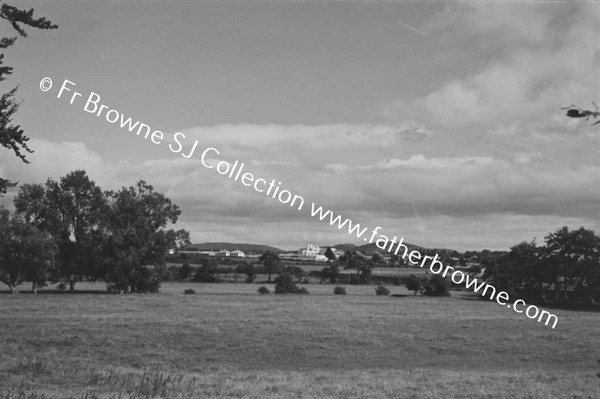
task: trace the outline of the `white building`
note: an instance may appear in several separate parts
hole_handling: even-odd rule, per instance
[[[316,256],[321,254],[321,250],[320,247],[309,243],[306,248],[301,250],[301,254],[304,256]]]
[[[233,251],[231,251],[229,256],[234,257],[244,258],[245,257],[245,253],[237,249]]]

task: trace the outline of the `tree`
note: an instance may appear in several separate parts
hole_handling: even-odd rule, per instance
[[[337,263],[332,263],[329,267],[329,275],[330,283],[335,283],[338,281],[339,277],[339,267]]]
[[[373,264],[378,265],[385,263],[385,262],[382,256],[379,252],[374,252],[370,260]]]
[[[253,264],[249,263],[245,263],[238,265],[236,268],[236,272],[245,274],[247,277],[246,276],[246,281],[247,283],[251,283],[255,280],[256,276],[256,272],[255,267]]]
[[[511,247],[509,252],[490,262],[486,268],[483,278],[488,281],[498,289],[505,291],[511,295],[516,295],[516,288],[524,288],[529,291],[541,288],[542,280],[542,275],[540,267],[540,249],[534,241],[530,242],[522,242]]]
[[[11,218],[7,210],[0,209],[0,281],[8,286],[13,294],[17,293],[17,288],[23,281],[28,280],[32,282],[32,291],[37,294],[37,286],[45,282],[54,257],[55,249],[54,243],[49,234],[40,231],[24,221],[22,217],[15,215]]]
[[[190,278],[193,271],[193,270],[189,263],[183,263],[179,269],[178,273],[178,277],[179,281],[186,281]]]
[[[327,247],[327,248],[324,255],[328,260],[328,262],[334,262],[336,261],[336,257],[334,253],[330,247]]]
[[[120,292],[158,292],[162,276],[167,252],[176,245],[177,232],[166,228],[169,223],[175,224],[181,212],[179,207],[161,193],[155,192],[153,187],[141,179],[135,186],[123,188],[117,192],[109,192],[110,201],[105,228],[105,243],[104,247],[105,265],[104,273],[106,282],[112,290]]]
[[[408,291],[413,291],[414,296],[415,295],[422,289],[423,283],[422,279],[418,277],[413,274],[411,274],[406,280],[405,285]]]
[[[266,271],[268,275],[268,282],[271,283],[271,275],[275,273],[279,273],[281,269],[281,260],[277,254],[271,251],[265,251],[259,259],[263,264],[263,266]]]
[[[575,287],[585,291],[586,301],[590,302],[592,298],[593,293],[600,288],[600,238],[591,230],[586,229],[582,227],[576,230],[569,231],[568,227],[565,226],[550,234],[545,238],[549,256],[549,263],[557,268],[556,279],[562,276],[562,300],[568,302],[568,297],[567,290],[569,286],[575,285]],[[558,286],[557,280],[554,287]]]
[[[68,282],[72,292],[76,283],[86,277],[101,277],[99,271],[103,221],[107,213],[107,201],[101,189],[87,175],[84,170],[76,170],[61,178],[59,183],[49,178],[44,186],[36,184],[26,184],[21,187],[14,201],[17,212],[22,215],[30,223],[36,227],[51,234],[56,241],[59,251],[55,278]]]
[[[294,281],[292,276],[288,273],[283,273],[277,277],[274,282],[276,283],[275,289],[275,293],[278,294],[296,293],[297,294],[306,294],[309,292],[303,287],[298,287]]]
[[[299,284],[304,278],[308,276],[307,272],[305,270],[298,266],[291,266],[291,265],[285,267],[282,272],[287,273],[293,276],[297,279]]]
[[[355,283],[360,284],[365,283],[369,283],[371,279],[372,272],[371,270],[373,265],[362,253],[355,251],[346,251],[345,254],[340,257],[340,261],[345,265],[345,269],[356,269]]]
[[[434,275],[427,280],[423,281],[422,287],[420,291],[422,295],[429,296],[450,296],[449,288],[448,287],[448,283],[444,277],[438,275]]]
[[[27,143],[29,139],[19,125],[13,125],[12,120],[14,113],[18,111],[19,103],[16,101],[15,96],[18,86],[0,96],[0,145],[5,148],[13,151],[15,155],[25,163],[29,162],[26,158],[25,154],[34,152],[28,147]],[[8,21],[11,25],[22,38],[28,36],[22,26],[24,25],[39,29],[55,29],[59,27],[44,18],[33,18],[33,9],[27,10],[23,10],[4,3],[0,5],[0,18]],[[13,71],[12,67],[3,65],[4,54],[0,54],[0,81],[5,80]],[[15,43],[18,37],[2,37],[0,40],[0,49],[6,49]],[[0,196],[3,196],[8,188],[17,184],[1,177],[0,178]]]

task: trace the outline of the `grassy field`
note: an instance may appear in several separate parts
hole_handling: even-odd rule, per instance
[[[375,297],[373,286],[347,286],[348,296],[333,296],[331,285],[309,285],[310,295],[257,295],[257,285],[237,284],[191,284],[165,283],[159,295],[111,295],[99,293],[20,295],[12,296],[0,291],[0,399],[25,398],[451,398],[479,397],[496,398],[598,398],[600,394],[600,313],[554,310],[560,320],[555,330],[520,316],[494,303],[477,301],[454,292],[451,298],[399,297]],[[77,289],[103,289],[103,285],[79,285]],[[197,295],[182,295],[184,288],[193,288]],[[399,287],[390,287],[392,292],[408,294]]]

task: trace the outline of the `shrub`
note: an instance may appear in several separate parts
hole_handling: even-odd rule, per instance
[[[61,291],[63,291],[67,289],[67,287],[65,283],[63,282],[61,282],[56,286],[56,290]]]
[[[378,296],[382,295],[383,296],[388,296],[390,293],[389,289],[382,285],[380,285],[375,288],[376,295]]]
[[[218,271],[218,267],[215,265],[201,265],[197,270],[192,279],[194,282],[213,283],[220,282],[220,280],[214,276]]]
[[[341,286],[336,286],[333,291],[335,295],[346,295],[346,292],[345,287]]]
[[[433,275],[429,280],[424,282],[421,291],[421,295],[432,296],[451,296],[448,288],[448,283],[445,278],[437,275]]]
[[[184,290],[184,294],[196,294],[196,291],[193,289],[189,288]]]
[[[269,294],[270,292],[270,291],[267,287],[263,286],[262,286],[257,290],[259,294]]]
[[[406,280],[405,285],[407,289],[407,290],[412,291],[415,296],[423,287],[423,283],[422,279],[418,277],[413,274],[411,274]]]
[[[193,270],[189,263],[185,262],[187,263],[183,263],[178,271],[178,277],[179,281],[187,281],[191,278]]]
[[[288,273],[284,273],[279,276],[275,279],[275,293],[280,294],[294,293],[297,294],[307,294],[308,292],[304,287],[298,287],[294,281],[292,276]]]

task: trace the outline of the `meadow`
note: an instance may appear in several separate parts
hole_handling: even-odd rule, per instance
[[[600,397],[600,314],[596,312],[553,310],[560,322],[554,330],[490,302],[476,300],[465,293],[455,292],[448,298],[414,297],[402,288],[390,286],[392,293],[407,294],[402,297],[375,296],[374,286],[347,286],[347,296],[333,296],[333,285],[309,284],[310,295],[258,295],[256,284],[218,284],[164,283],[159,294],[137,295],[102,294],[103,284],[77,284],[78,293],[57,293],[52,286],[36,296],[25,292],[14,296],[0,290],[0,399],[27,398],[436,398],[594,398]],[[185,288],[195,289],[196,295],[182,295]]]

